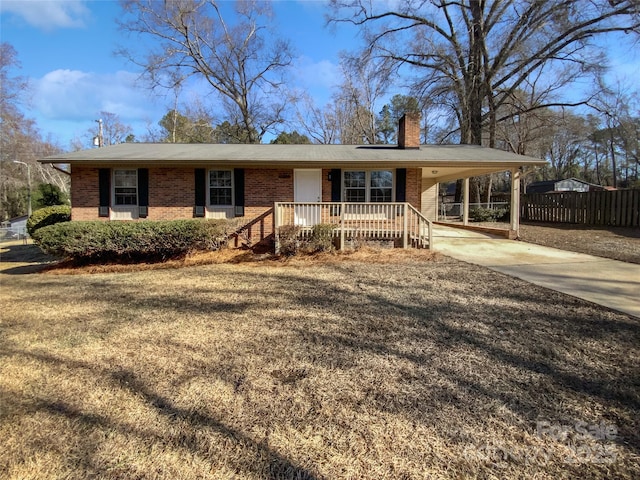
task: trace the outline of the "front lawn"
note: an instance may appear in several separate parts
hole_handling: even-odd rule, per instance
[[[0,476],[4,478],[289,478],[293,479],[512,478],[640,478],[640,320],[471,265],[443,258],[431,260],[426,252],[388,253],[350,258],[204,265],[185,268],[122,273],[63,275],[49,273],[18,275],[0,274]]]

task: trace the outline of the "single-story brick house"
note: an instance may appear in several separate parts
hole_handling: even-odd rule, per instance
[[[323,212],[308,210],[338,203],[357,206],[370,205],[373,210],[358,210],[350,219],[382,220],[397,216],[398,210],[379,210],[380,204],[407,204],[428,220],[437,219],[438,182],[509,170],[518,178],[521,166],[544,165],[542,160],[478,146],[460,145],[419,145],[419,117],[407,116],[400,120],[398,145],[319,145],[126,143],[112,146],[56,155],[42,159],[41,163],[70,164],[72,220],[161,220],[199,217],[212,218],[245,217],[249,234],[256,241],[271,236],[276,227],[286,223],[274,208],[276,204],[286,204],[295,210],[295,221],[305,225],[326,221],[326,215],[337,218],[338,210]],[[517,208],[513,227],[517,230]],[[346,206],[339,212],[349,214]]]

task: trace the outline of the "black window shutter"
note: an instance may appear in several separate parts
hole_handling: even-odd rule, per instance
[[[194,188],[195,194],[195,198],[194,217],[205,217],[206,197],[206,169],[197,168],[195,171],[195,183]]]
[[[98,174],[99,172],[99,217],[109,217],[110,195],[111,197],[110,186],[111,172],[109,168],[100,168]]]
[[[245,204],[244,199],[245,184],[244,169],[235,168],[233,172],[234,172],[234,207],[235,217],[244,216],[244,208]]]
[[[148,216],[149,196],[149,173],[148,169],[144,168],[140,168],[138,171],[138,196],[139,218],[145,218]]]
[[[331,169],[331,202],[341,202],[341,169]]]
[[[407,171],[405,167],[400,169],[396,169],[396,202],[406,202],[406,181]]]

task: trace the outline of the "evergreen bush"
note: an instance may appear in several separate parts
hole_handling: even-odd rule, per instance
[[[335,247],[333,243],[333,231],[336,227],[331,224],[317,224],[312,229],[311,237],[308,242],[307,249],[310,253],[333,251]]]
[[[228,233],[227,222],[223,220],[178,220],[172,221],[118,222],[67,222],[44,227],[34,232],[34,239],[43,252],[87,263],[106,261],[157,261],[184,256],[194,251],[217,250],[226,243]]]
[[[299,252],[303,244],[300,234],[301,230],[299,226],[290,225],[286,225],[279,228],[277,233],[279,246],[279,254],[287,257],[295,255]]]
[[[63,222],[69,222],[71,218],[71,208],[66,205],[56,205],[42,208],[35,211],[29,218],[26,225],[29,235],[33,237],[35,231],[43,227]]]
[[[473,207],[469,209],[469,217],[471,221],[476,222],[493,222],[504,219],[508,216],[509,212],[509,208],[496,208],[494,209],[482,207]]]

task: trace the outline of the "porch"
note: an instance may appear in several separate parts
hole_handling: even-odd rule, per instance
[[[433,223],[407,202],[383,203],[313,202],[276,202],[274,206],[275,250],[279,252],[279,234],[281,227],[288,226],[298,227],[298,234],[303,238],[308,238],[312,235],[314,226],[320,224],[333,226],[332,235],[337,241],[339,250],[343,250],[349,243],[357,240],[393,242],[394,246],[405,248],[433,248]]]

